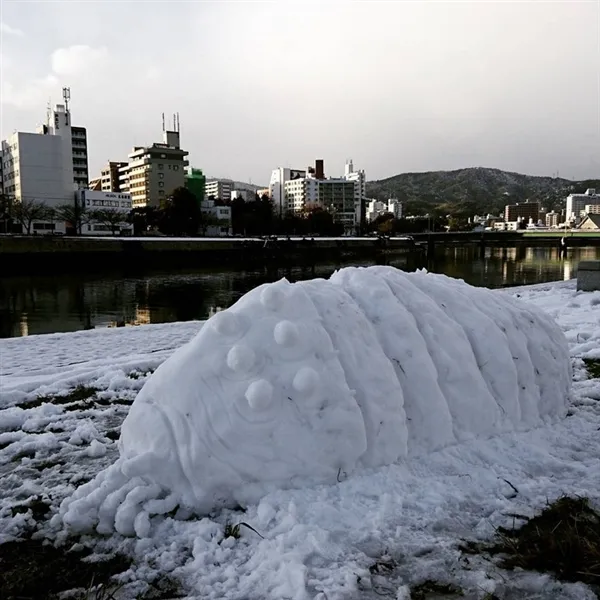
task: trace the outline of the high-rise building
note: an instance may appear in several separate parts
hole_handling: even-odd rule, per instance
[[[128,163],[120,161],[109,161],[102,169],[100,179],[101,187],[101,191],[117,193],[121,191],[120,173],[120,169],[126,167]]]
[[[128,156],[128,163],[119,169],[120,192],[127,192],[131,194],[133,207],[138,208],[148,206],[159,207],[164,200],[178,187],[184,187],[186,182],[186,173],[185,168],[189,164],[186,159],[188,152],[180,149],[180,138],[178,118],[174,127],[175,131],[163,130],[163,143],[155,143],[150,146],[140,147],[134,147],[132,151]]]
[[[585,205],[596,205],[600,204],[600,195],[596,193],[596,189],[587,189],[584,194],[571,194],[567,197],[566,204],[566,210],[565,221],[569,222],[580,218],[585,210]]]
[[[228,204],[231,200],[231,195],[234,188],[234,181],[227,179],[212,179],[205,182],[205,199],[219,200]]]
[[[299,213],[312,208],[321,208],[331,213],[335,222],[342,223],[347,231],[355,227],[357,221],[355,200],[356,196],[356,182],[343,178],[325,178],[324,174],[323,161],[319,159],[315,162],[315,167],[308,167],[304,177],[291,178],[284,183],[284,205],[287,211]]]
[[[515,222],[519,220],[527,222],[531,219],[535,223],[537,223],[539,219],[539,213],[540,207],[538,202],[527,202],[511,205],[505,205],[504,222]]]
[[[73,173],[73,178],[78,189],[84,189],[88,187],[89,174],[88,167],[88,158],[87,135],[86,127],[71,127],[72,138]]]
[[[288,208],[286,201],[285,185],[289,181],[305,178],[307,174],[306,170],[293,169],[280,167],[272,171],[269,187],[269,194],[272,201],[274,210],[276,214],[283,215],[287,212]]]
[[[359,225],[366,222],[366,208],[367,204],[366,189],[366,176],[364,170],[355,171],[354,168],[352,158],[346,162],[345,168],[344,179],[355,182],[355,208],[357,215],[356,220]]]
[[[70,96],[69,88],[63,88],[64,104],[57,104],[53,110],[48,111],[46,123],[37,128],[37,133],[15,132],[2,142],[2,171],[3,193],[11,197],[15,202],[28,201],[42,202],[52,207],[73,202],[73,191],[88,186],[87,136],[85,128],[72,126],[69,104]]]

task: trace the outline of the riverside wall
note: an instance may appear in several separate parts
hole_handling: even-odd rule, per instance
[[[566,235],[558,233],[486,232],[469,232],[465,233],[428,233],[384,239],[374,237],[352,238],[280,238],[267,240],[256,238],[219,238],[115,237],[97,238],[54,236],[0,236],[0,274],[9,272],[60,271],[139,266],[144,268],[169,267],[262,264],[275,262],[281,264],[316,263],[357,258],[376,260],[384,255],[405,252],[431,252],[440,247],[478,246],[482,251],[488,247],[565,247],[600,246],[600,233]]]

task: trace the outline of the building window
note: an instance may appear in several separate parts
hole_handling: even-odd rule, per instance
[[[160,196],[164,196],[164,192],[165,194],[164,190],[160,189],[162,190],[158,190],[160,191],[158,192]]]
[[[164,182],[160,181],[158,184],[160,188],[164,187]]]
[[[173,170],[179,170],[179,166],[177,165],[173,165]]]
[[[164,170],[164,164],[160,163],[158,165],[158,169],[160,170]]]
[[[160,173],[159,175],[159,179],[164,179],[164,173]]]

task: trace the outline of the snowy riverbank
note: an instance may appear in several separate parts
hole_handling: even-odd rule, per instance
[[[530,514],[561,494],[579,494],[600,501],[600,380],[588,379],[582,358],[600,359],[600,293],[576,293],[573,281],[496,292],[517,295],[553,316],[567,335],[575,369],[574,404],[567,419],[551,427],[461,444],[400,465],[374,470],[335,485],[273,493],[244,513],[223,512],[201,520],[183,521],[167,520],[149,540],[126,540],[116,535],[97,544],[98,551],[118,549],[135,556],[135,565],[127,574],[131,585],[124,597],[132,597],[160,572],[179,580],[188,597],[245,599],[272,598],[378,598],[384,592],[403,599],[403,586],[429,578],[459,584],[470,598],[482,598],[488,591],[504,598],[511,589],[514,598],[594,598],[593,594],[580,584],[560,585],[546,576],[525,573],[509,577],[484,558],[470,557],[468,563],[456,547],[461,539],[490,539],[496,526],[512,524],[511,513]],[[42,518],[36,526],[32,511],[14,511],[36,496],[50,506],[49,517],[64,497],[115,459],[119,427],[133,399],[151,371],[198,331],[202,323],[191,322],[0,340],[0,478],[0,543],[20,536],[26,529],[37,526],[47,538],[53,535]],[[254,527],[264,538],[243,527],[240,539],[223,539],[224,524],[242,521]],[[368,569],[385,554],[398,566],[382,579]]]

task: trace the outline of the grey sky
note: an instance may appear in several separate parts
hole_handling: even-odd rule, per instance
[[[323,157],[327,175],[340,175],[347,157],[366,170],[368,179],[377,179],[403,172],[487,166],[526,173],[581,178],[600,177],[600,2],[488,1],[457,2],[409,1],[254,2],[98,1],[31,2],[2,0],[1,131],[3,138],[14,130],[32,130],[44,117],[49,96],[56,104],[62,86],[71,86],[73,123],[88,128],[92,177],[106,160],[123,160],[132,147],[161,140],[161,113],[180,112],[182,144],[190,153],[190,162],[210,175],[267,184],[272,169],[279,166],[303,167]]]

